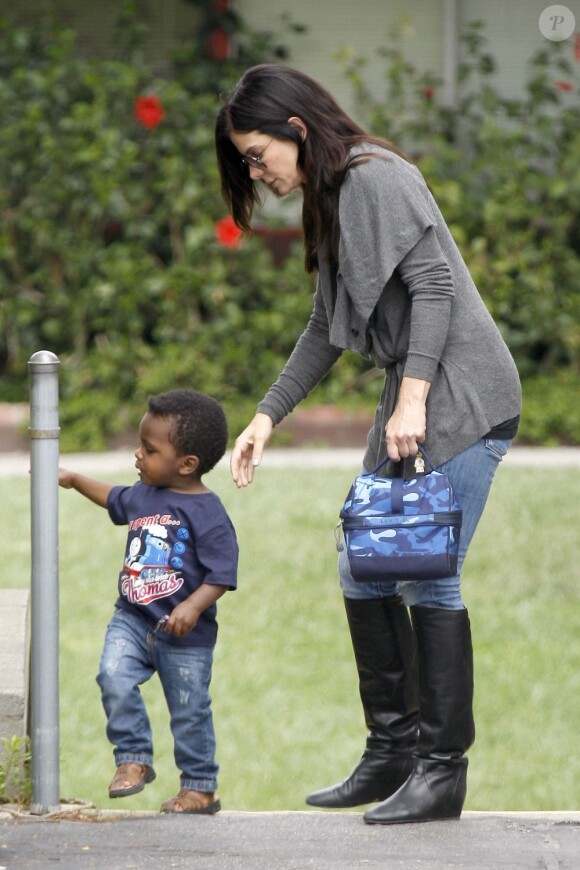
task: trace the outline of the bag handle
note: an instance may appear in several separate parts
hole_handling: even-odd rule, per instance
[[[425,451],[423,447],[419,447],[419,452],[423,457],[425,459],[430,471],[434,471],[434,467],[431,461]],[[374,470],[368,473],[373,475],[377,473],[380,469],[390,461],[388,455],[380,462]]]

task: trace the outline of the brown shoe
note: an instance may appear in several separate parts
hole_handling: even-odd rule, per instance
[[[160,812],[165,813],[202,814],[213,815],[220,811],[221,807],[219,799],[215,798],[213,794],[182,788],[176,797],[170,799],[163,802],[161,806]]]
[[[155,771],[149,766],[134,762],[125,762],[118,765],[115,775],[109,786],[109,797],[114,798],[128,796],[141,792],[144,788],[145,784],[152,782],[156,777]]]

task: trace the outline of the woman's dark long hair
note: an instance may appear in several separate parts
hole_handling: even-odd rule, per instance
[[[238,227],[249,232],[254,205],[261,202],[257,185],[251,178],[230,138],[231,131],[244,132],[258,131],[282,140],[290,140],[298,146],[298,164],[306,180],[304,185],[303,218],[306,270],[311,273],[318,267],[318,251],[323,240],[328,240],[331,259],[336,261],[338,252],[339,225],[338,204],[340,187],[348,170],[356,163],[369,158],[363,154],[349,159],[350,148],[361,143],[371,143],[406,158],[404,154],[390,143],[370,136],[345,113],[326,90],[310,77],[290,67],[273,64],[263,64],[248,69],[235,87],[229,99],[217,116],[215,132],[216,149],[223,196]],[[299,117],[307,127],[308,134],[303,142],[297,129],[287,123],[290,117]]]

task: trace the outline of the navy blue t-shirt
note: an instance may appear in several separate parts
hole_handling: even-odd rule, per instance
[[[220,499],[212,492],[201,494],[187,494],[149,486],[137,481],[133,486],[115,486],[110,492],[107,505],[111,520],[117,525],[129,525],[124,564],[119,576],[117,608],[139,613],[154,627],[160,618],[171,613],[174,607],[186,599],[204,583],[215,584],[235,589],[237,585],[238,546],[234,528]],[[196,626],[184,637],[178,638],[161,631],[156,635],[159,640],[179,645],[211,647],[215,645],[217,634],[217,607],[214,602],[200,617]]]

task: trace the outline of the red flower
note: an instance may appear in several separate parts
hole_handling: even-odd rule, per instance
[[[235,248],[239,247],[242,232],[236,224],[231,216],[228,216],[215,223],[216,237],[219,243],[227,247]]]
[[[431,85],[426,85],[423,90],[423,94],[426,100],[430,101],[433,99],[435,92],[435,88]]]
[[[555,82],[556,87],[563,91],[568,92],[573,91],[573,84],[567,81],[559,80]]]
[[[164,110],[159,99],[156,95],[148,95],[135,98],[135,116],[140,123],[148,129],[153,129],[161,122],[165,115]]]
[[[209,57],[213,60],[221,62],[225,61],[229,57],[230,46],[229,37],[226,31],[222,26],[215,28],[208,38],[206,44]]]

